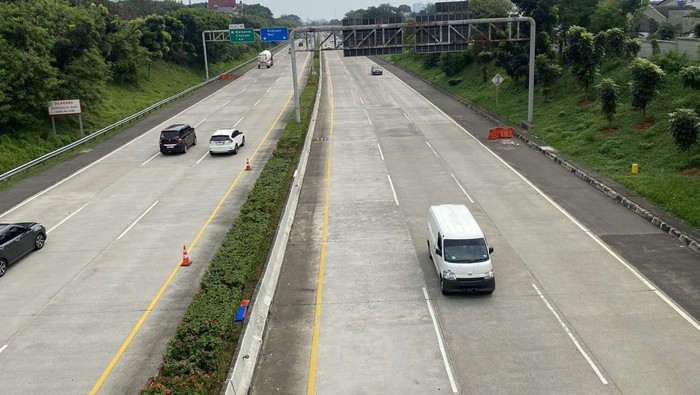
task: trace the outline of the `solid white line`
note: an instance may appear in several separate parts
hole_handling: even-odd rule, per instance
[[[474,201],[462,186],[457,179],[454,174],[451,174],[452,177],[458,186],[469,200],[472,203],[474,203]]]
[[[0,348],[0,353],[1,353],[6,349],[8,345],[6,344],[1,347]]]
[[[132,227],[136,225],[136,223],[146,215],[159,201],[155,201],[150,207],[135,220],[132,224],[117,237],[117,240],[121,239]]]
[[[253,107],[257,106],[257,104],[263,99],[260,99],[257,101],[256,102],[253,106]]]
[[[453,376],[452,369],[449,363],[443,341],[432,305],[431,301],[427,292],[426,287],[422,287],[424,295],[433,324],[436,334],[438,341],[439,347],[443,360],[448,376],[452,388],[453,394],[458,392],[456,383]]]
[[[398,201],[396,193],[392,182],[391,177],[390,175],[387,175],[394,198],[396,205],[399,205],[399,201]]]
[[[242,116],[234,125],[234,127],[238,126],[238,125],[245,117],[246,116]]]
[[[419,95],[427,103],[448,119],[463,132],[474,140],[527,184],[581,229],[607,252],[626,268],[645,285],[692,326],[698,331],[700,331],[700,324],[682,309],[672,300],[661,291],[657,289],[643,276],[633,267],[625,261],[594,234],[542,191],[488,147],[480,141],[452,118],[434,104],[429,101],[403,81],[399,80],[410,89]]]
[[[51,228],[47,230],[47,234],[54,230],[55,229],[69,219],[85,208],[88,205],[86,204],[85,204],[67,217]]]
[[[206,153],[195,163],[198,164],[203,160],[203,159],[209,155],[208,151],[207,153]]]
[[[203,119],[199,122],[197,124],[193,125],[193,128],[196,128],[203,123],[206,119],[205,117],[204,119]]]
[[[594,371],[597,375],[603,384],[609,384],[605,378],[600,371],[596,365],[582,347],[566,325],[554,309],[535,284],[532,285],[542,300],[546,305],[559,322],[569,337]]]
[[[162,154],[159,152],[157,153],[148,159],[139,166],[143,166],[147,164],[156,157]]]
[[[427,140],[426,143],[430,149],[434,154],[435,156],[439,158],[439,155],[438,154],[433,148]]]
[[[382,150],[380,144],[377,144],[377,145],[382,161],[385,161],[385,158],[384,158]]]

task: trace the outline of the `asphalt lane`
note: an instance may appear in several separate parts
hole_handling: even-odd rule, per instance
[[[219,82],[146,119],[110,139],[3,192],[2,205],[15,204],[2,214],[2,221],[39,220],[50,229],[46,246],[12,266],[0,282],[0,374],[2,394],[64,394],[87,393],[97,386],[102,394],[136,393],[149,377],[156,375],[167,342],[196,291],[207,264],[271,154],[284,123],[283,115],[291,113],[291,64],[284,57],[272,69],[254,70],[233,81]],[[177,121],[195,125],[199,142],[182,155],[161,155],[158,150],[158,138],[161,128]],[[246,134],[246,144],[237,155],[209,156],[208,139],[215,129],[235,126]],[[184,243],[194,264],[185,268],[179,265]],[[254,171],[243,171],[249,157]],[[301,70],[309,57],[299,57]]]
[[[325,124],[316,130],[300,201],[251,390],[254,394],[306,392],[322,394],[391,393],[693,393],[700,383],[692,372],[700,365],[700,328],[628,263],[642,268],[629,251],[644,243],[652,243],[647,253],[674,251],[692,267],[698,257],[670,237],[530,148],[516,142],[486,141],[490,123],[453,100],[408,76],[408,83],[458,122],[461,128],[393,76],[393,67],[383,77],[369,77],[370,61],[364,58],[343,58],[329,54],[331,93],[325,93],[320,116]],[[493,296],[440,296],[437,276],[425,250],[425,218],[429,204],[462,202],[471,208],[496,251],[494,255],[497,289]],[[647,263],[659,258],[637,252]],[[624,238],[638,240],[631,248]],[[619,240],[622,248],[605,241]],[[683,272],[668,276],[685,277]]]

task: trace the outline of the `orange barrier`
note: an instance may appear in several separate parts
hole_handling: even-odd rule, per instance
[[[490,129],[489,130],[489,134],[487,138],[490,140],[495,140],[501,138],[512,138],[514,130],[514,128],[512,127],[495,127]]]
[[[220,79],[233,79],[233,74],[229,73],[224,73],[219,76]]]

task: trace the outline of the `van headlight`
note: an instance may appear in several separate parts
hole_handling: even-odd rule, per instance
[[[492,269],[484,274],[484,279],[490,279],[494,278],[494,273]]]
[[[448,280],[455,280],[457,279],[456,275],[452,272],[448,270],[444,270],[443,273],[443,279]]]

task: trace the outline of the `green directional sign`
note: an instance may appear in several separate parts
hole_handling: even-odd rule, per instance
[[[230,42],[234,43],[247,42],[254,42],[255,40],[254,29],[250,28],[244,28],[240,29],[229,29],[230,35]]]

